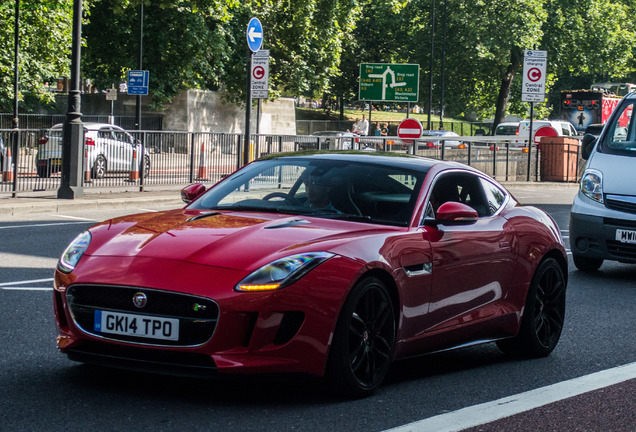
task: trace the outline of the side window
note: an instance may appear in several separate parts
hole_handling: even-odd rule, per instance
[[[100,138],[111,139],[112,137],[112,132],[110,128],[100,128],[98,132],[98,137]]]
[[[489,214],[490,215],[495,214],[505,201],[506,193],[498,187],[492,183],[484,179],[480,179],[480,181],[484,191]]]
[[[451,201],[458,202],[468,205],[478,212],[479,217],[484,217],[489,216],[493,213],[487,200],[481,183],[479,177],[471,174],[448,174],[439,178],[435,183],[428,202],[425,215],[432,218],[441,204]]]
[[[114,131],[115,139],[119,141],[122,141],[128,143],[132,143],[132,137],[124,131],[115,129]]]

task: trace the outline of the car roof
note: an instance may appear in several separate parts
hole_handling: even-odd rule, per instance
[[[432,167],[436,165],[442,165],[451,168],[461,168],[467,171],[478,171],[471,167],[457,162],[449,161],[445,161],[401,153],[366,152],[362,151],[331,151],[309,150],[311,151],[272,154],[259,159],[259,160],[265,160],[281,158],[291,159],[308,159],[338,161],[349,162],[351,163],[356,162],[372,164],[384,165],[420,171],[427,171]]]
[[[312,135],[335,135],[346,134],[350,134],[354,135],[354,133],[343,131],[315,131],[317,132],[313,132]]]
[[[423,129],[422,134],[426,134],[436,136],[448,135],[459,136],[458,134],[453,131],[443,130],[424,130]]]
[[[83,122],[82,124],[85,129],[90,130],[98,130],[102,128],[103,127],[112,127],[114,128],[124,130],[120,126],[112,124],[107,123],[89,122]],[[52,128],[58,129],[63,127],[63,123],[57,123],[59,124],[55,124]]]

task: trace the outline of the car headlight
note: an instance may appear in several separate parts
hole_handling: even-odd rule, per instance
[[[603,203],[603,190],[602,173],[597,170],[590,169],[586,170],[581,179],[580,185],[580,189],[583,194],[591,199],[600,203]]]
[[[235,290],[244,292],[265,291],[275,290],[291,284],[299,279],[323,262],[334,256],[334,254],[326,252],[311,252],[309,253],[297,254],[274,261],[260,268],[252,273],[236,285]]]
[[[58,263],[57,269],[64,273],[69,273],[74,270],[81,257],[90,244],[91,239],[91,235],[87,230],[76,237],[69,245],[63,253]]]

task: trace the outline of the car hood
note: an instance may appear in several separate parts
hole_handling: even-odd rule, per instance
[[[634,184],[636,184],[636,172],[633,167],[636,162],[636,158],[627,156],[623,156],[594,152],[592,158],[588,164],[588,168],[593,168],[603,172],[603,193],[623,195],[634,195]]]
[[[196,211],[183,209],[164,212],[135,215],[114,219],[91,227],[92,241],[85,255],[95,256],[163,258],[239,270],[257,268],[276,259],[297,253],[312,251],[326,251],[354,237],[359,239],[368,234],[396,230],[390,227],[301,216],[286,216],[275,214]],[[191,218],[210,212],[209,216],[197,219]]]

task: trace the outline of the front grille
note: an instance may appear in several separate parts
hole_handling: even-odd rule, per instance
[[[67,300],[74,322],[86,333],[113,340],[155,345],[178,346],[193,346],[202,344],[210,340],[216,327],[219,313],[217,304],[210,299],[178,293],[134,287],[98,285],[73,285],[67,289]],[[179,337],[177,341],[167,340],[151,339],[133,336],[104,333],[94,330],[95,310],[111,311],[164,318],[175,318],[179,320]],[[144,293],[148,299],[147,305],[140,309],[134,305],[132,300],[135,293]]]
[[[620,195],[605,195],[605,204],[607,208],[628,213],[636,214],[636,197],[632,196]]]
[[[612,240],[607,240],[606,243],[608,251],[611,256],[619,260],[627,260],[631,262],[636,262],[636,244],[632,244],[624,243],[618,241]]]
[[[605,226],[607,226],[619,228],[636,228],[636,220],[632,221],[620,219],[604,218],[603,222]]]

